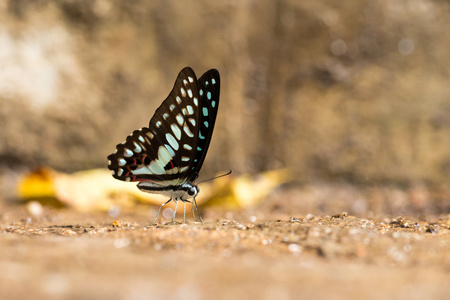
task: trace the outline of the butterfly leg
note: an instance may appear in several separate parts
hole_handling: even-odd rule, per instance
[[[172,200],[172,198],[170,198],[170,199],[161,205],[158,211],[155,219],[152,224],[153,225],[157,220],[159,216],[161,210],[163,206],[164,206]]]
[[[172,222],[173,223],[175,222],[176,212],[177,212],[178,200],[179,199],[175,198],[176,205],[173,213]]]
[[[191,205],[193,217],[194,221],[197,222],[195,215],[194,207],[194,203],[192,202],[191,201]]]
[[[195,204],[196,211],[197,209],[197,214],[201,222],[203,223],[203,221],[200,215],[196,201],[195,196],[193,199],[193,203]],[[195,216],[194,214],[194,218],[195,220]]]
[[[184,207],[184,208],[183,223],[186,223],[185,217],[186,213],[186,201],[183,201]]]
[[[195,215],[194,207],[196,206],[193,201],[185,200],[183,200],[185,206],[184,209],[184,215],[186,212],[186,202],[191,204],[193,217],[194,221],[198,222],[197,221]]]

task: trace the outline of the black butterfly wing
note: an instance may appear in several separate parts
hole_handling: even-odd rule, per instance
[[[150,121],[149,128],[142,128],[133,132],[123,143],[117,145],[115,153],[108,156],[108,166],[114,178],[126,181],[151,181],[159,185],[179,185],[188,179],[198,164],[193,160],[198,156],[197,145],[199,132],[200,114],[200,99],[197,80],[192,68],[186,67],[179,74],[170,94],[156,111]]]
[[[214,127],[218,109],[220,92],[220,77],[219,72],[215,69],[211,69],[202,75],[198,80],[198,88],[200,100],[199,112],[199,127],[197,149],[194,160],[195,164],[192,167],[192,172],[189,176],[188,180],[193,181],[197,178],[207,153],[211,139]]]

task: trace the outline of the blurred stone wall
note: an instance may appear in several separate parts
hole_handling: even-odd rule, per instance
[[[133,130],[147,125],[150,117],[171,89],[177,74],[183,67],[190,66],[200,75],[209,68],[218,68],[222,77],[221,105],[211,147],[204,168],[204,175],[231,168],[238,173],[253,172],[282,167],[292,168],[300,181],[323,180],[341,180],[362,183],[446,183],[450,169],[450,62],[447,58],[450,47],[450,4],[445,1],[416,0],[304,1],[287,0],[269,1],[118,1],[92,0],[78,1],[10,1],[0,2],[0,166],[10,168],[32,168],[39,165],[49,165],[64,171],[106,166],[106,156]]]

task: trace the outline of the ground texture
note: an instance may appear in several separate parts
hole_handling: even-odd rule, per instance
[[[271,299],[363,299],[447,299],[450,292],[450,218],[429,216],[417,220],[408,217],[371,219],[359,218],[342,213],[333,216],[273,217],[267,215],[263,221],[252,215],[236,215],[212,211],[204,212],[205,223],[195,223],[190,217],[185,224],[160,224],[151,226],[150,218],[141,214],[122,214],[116,218],[100,213],[85,214],[65,209],[46,209],[40,218],[31,217],[25,206],[3,206],[0,221],[0,299],[236,299],[240,298]]]

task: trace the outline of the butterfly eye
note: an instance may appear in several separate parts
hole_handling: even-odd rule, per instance
[[[191,187],[188,191],[188,195],[190,196],[194,196],[198,194],[198,188],[194,186],[195,187]]]

